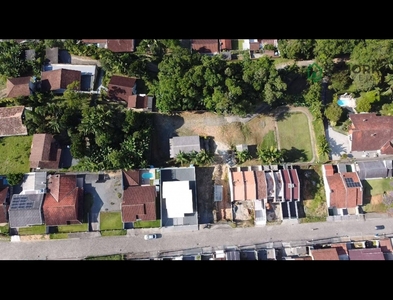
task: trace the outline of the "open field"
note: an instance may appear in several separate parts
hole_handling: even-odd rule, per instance
[[[0,168],[0,174],[19,173],[26,173],[30,171],[29,160],[30,152],[32,140],[32,136],[15,136],[11,137],[4,137],[0,138],[0,161],[2,162]]]
[[[279,140],[280,148],[288,151],[289,160],[294,162],[299,161],[311,161],[313,157],[312,150],[309,128],[308,120],[305,114],[296,112],[297,113],[286,113],[286,117],[278,121],[277,123],[279,135]]]

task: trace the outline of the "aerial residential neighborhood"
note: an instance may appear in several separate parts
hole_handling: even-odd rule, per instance
[[[140,39],[116,40],[112,39],[52,40],[27,39],[23,40],[0,40],[0,200],[3,208],[0,214],[0,259],[37,259],[190,260],[393,260],[393,97],[393,52],[374,53],[374,48],[388,49],[393,40],[198,39]],[[98,246],[88,252],[66,251],[67,247],[78,247],[92,238]],[[48,241],[65,245],[61,256],[51,252]],[[7,255],[7,246],[17,243],[21,252]],[[27,243],[43,256],[22,251]]]

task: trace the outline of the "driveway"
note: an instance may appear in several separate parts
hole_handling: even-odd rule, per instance
[[[326,130],[326,138],[330,146],[331,150],[331,159],[334,160],[340,160],[343,153],[347,153],[349,158],[353,156],[350,154],[348,154],[349,150],[349,145],[348,136],[337,132],[332,129],[330,125],[329,124]]]

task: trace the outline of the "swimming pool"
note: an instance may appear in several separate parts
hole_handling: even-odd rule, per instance
[[[337,104],[342,107],[343,106],[351,106],[351,102],[353,102],[349,99],[338,99]]]

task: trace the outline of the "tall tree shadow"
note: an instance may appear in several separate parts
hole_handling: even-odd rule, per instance
[[[307,153],[302,149],[298,149],[294,147],[291,147],[291,149],[282,149],[283,153],[283,157],[285,162],[304,162],[308,161]]]
[[[289,107],[287,106],[280,106],[271,112],[270,116],[274,117],[276,121],[281,121],[285,120],[290,116]]]
[[[330,137],[328,137],[327,140],[329,144],[331,151],[331,155],[335,155],[339,156],[343,153],[347,153],[348,150],[344,147],[343,148],[343,144],[337,144],[336,140]],[[350,154],[348,154],[348,157],[352,157],[352,155]]]

